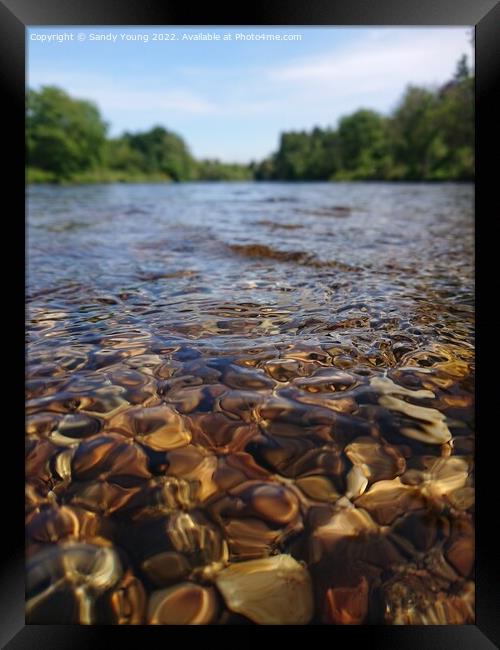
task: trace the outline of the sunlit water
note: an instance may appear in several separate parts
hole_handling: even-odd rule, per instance
[[[32,622],[141,623],[470,623],[474,621],[473,543],[473,394],[474,332],[473,185],[306,183],[197,183],[176,185],[103,185],[72,187],[33,187],[28,190],[27,381],[27,540],[28,619]],[[270,589],[265,607],[255,603],[255,575],[260,595]]]

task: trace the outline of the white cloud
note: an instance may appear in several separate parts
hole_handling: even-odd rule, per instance
[[[329,94],[333,91],[340,96],[347,94],[357,94],[361,91],[370,92],[392,91],[396,88],[401,90],[408,82],[429,84],[440,83],[449,78],[460,55],[464,53],[471,54],[471,47],[467,43],[465,29],[379,29],[369,30],[356,42],[343,50],[339,48],[318,56],[312,56],[296,60],[287,65],[271,68],[268,73],[275,82],[306,86],[310,89],[318,89]]]
[[[217,111],[217,106],[197,93],[189,89],[177,88],[168,88],[167,84],[156,83],[156,89],[142,87],[131,79],[130,84],[116,81],[104,75],[96,75],[79,74],[61,69],[45,70],[34,70],[28,76],[28,84],[37,87],[44,85],[58,85],[74,96],[89,99],[95,102],[105,111],[121,110],[125,109],[133,111],[155,110],[162,111],[168,110],[194,114],[209,114]]]

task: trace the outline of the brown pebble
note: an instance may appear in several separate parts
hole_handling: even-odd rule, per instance
[[[187,445],[191,440],[191,433],[188,421],[178,413],[171,406],[162,405],[146,408],[133,408],[121,412],[110,421],[109,428],[127,436],[132,436],[139,442],[156,451],[166,451]]]
[[[69,537],[83,539],[97,536],[101,525],[100,517],[94,512],[66,505],[61,506],[54,504],[49,507],[42,508],[32,512],[26,523],[26,531],[28,538],[36,542],[53,543]]]
[[[360,437],[352,441],[345,449],[346,454],[353,464],[355,466],[360,468],[366,478],[372,483],[382,480],[388,480],[393,479],[400,475],[405,471],[406,463],[404,458],[398,449],[388,444],[383,444],[370,437]]]
[[[473,524],[471,519],[465,517],[454,521],[450,537],[445,547],[445,553],[446,557],[450,563],[459,573],[465,577],[469,577],[473,569],[475,560],[475,533]]]
[[[151,556],[142,562],[141,567],[143,571],[154,584],[158,586],[164,586],[176,582],[185,577],[189,574],[191,567],[188,561],[182,554],[172,551],[168,551]]]
[[[150,597],[148,608],[148,623],[154,625],[203,625],[210,624],[217,615],[218,607],[216,592],[212,587],[203,587],[193,583],[185,582],[170,588],[153,592]]]
[[[141,625],[145,623],[146,603],[146,593],[142,584],[138,578],[128,571],[107,597],[109,604],[112,613],[110,623],[118,625]]]
[[[324,612],[324,623],[342,625],[359,625],[363,623],[366,617],[368,610],[368,606],[369,586],[366,578],[362,576],[358,584],[353,587],[338,587],[328,589],[326,593],[326,600]]]
[[[129,476],[146,479],[151,476],[147,466],[148,462],[145,452],[130,440],[121,435],[108,433],[95,436],[80,443],[74,455],[72,463],[72,472],[75,479],[86,480],[99,477],[104,478],[122,476]]]

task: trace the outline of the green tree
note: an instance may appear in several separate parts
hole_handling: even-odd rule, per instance
[[[463,54],[458,61],[454,77],[454,80],[458,82],[462,82],[470,77],[470,68],[469,70],[467,55]]]
[[[447,152],[440,166],[438,178],[453,178],[459,180],[472,180],[474,176],[474,130],[474,81],[463,57],[459,63],[453,82],[446,85],[440,90],[438,105],[433,116]]]
[[[105,152],[103,158],[103,163],[105,167],[114,170],[127,171],[135,173],[144,171],[145,167],[145,161],[142,153],[131,147],[127,139],[122,137],[120,138],[111,139],[106,142]]]
[[[28,164],[33,167],[51,172],[56,179],[69,179],[74,173],[96,167],[101,161],[107,128],[107,124],[102,120],[98,108],[91,102],[74,99],[62,90],[53,86],[44,86],[39,91],[29,90],[27,96],[27,113],[26,117],[27,139],[27,152]]]
[[[436,93],[431,90],[409,85],[391,120],[391,130],[393,151],[398,175],[407,180],[432,179],[432,170],[436,163],[436,158],[444,155],[442,139],[437,122],[434,118],[438,103]]]
[[[341,119],[339,124],[338,135],[340,145],[341,169],[337,176],[356,179],[373,179],[386,177],[390,164],[390,150],[387,126],[385,118],[373,110],[361,109],[354,113]]]
[[[274,164],[277,177],[282,179],[295,180],[306,178],[306,170],[310,153],[311,138],[305,131],[301,132],[289,132],[281,134],[280,144],[279,148],[274,158]]]
[[[252,180],[254,173],[254,167],[251,165],[245,165],[233,163],[224,163],[216,159],[206,159],[197,162],[197,179],[202,180],[214,181],[223,180],[227,181]]]
[[[332,177],[339,171],[341,164],[341,156],[339,136],[336,132],[330,129],[324,130],[316,128],[311,132],[310,139],[308,159],[305,172],[307,178],[311,180],[326,180]]]
[[[414,180],[472,180],[474,176],[474,81],[467,62],[467,58],[464,54],[458,61],[453,79],[437,90],[415,87],[409,87],[391,119],[392,140],[397,173],[403,178]]]
[[[141,153],[145,172],[151,173],[160,172],[176,181],[190,180],[196,176],[196,164],[182,138],[160,126],[156,126],[148,131],[133,134],[125,133],[123,138],[131,149]]]
[[[266,181],[278,179],[275,162],[275,156],[271,156],[266,158],[259,163],[255,165],[254,172],[254,179],[259,180]]]

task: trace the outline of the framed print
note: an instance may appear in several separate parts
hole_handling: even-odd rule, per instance
[[[6,649],[102,646],[117,639],[165,641],[171,633],[196,644],[199,634],[233,634],[243,624],[252,636],[333,627],[334,642],[366,639],[374,646],[494,648],[499,641],[495,533],[488,532],[495,507],[494,384],[482,376],[491,361],[495,320],[484,315],[493,301],[491,288],[479,288],[494,276],[493,255],[485,253],[496,200],[496,168],[486,158],[498,150],[499,3],[407,2],[292,3],[196,11],[176,3],[24,1],[3,0],[0,43],[6,101],[5,191],[11,195],[6,246],[7,323],[17,323],[5,342],[14,359],[5,366],[9,394],[4,463],[13,475],[5,489],[7,544],[1,566],[0,640]],[[24,516],[18,501],[24,472]],[[23,456],[18,428],[25,429]]]

